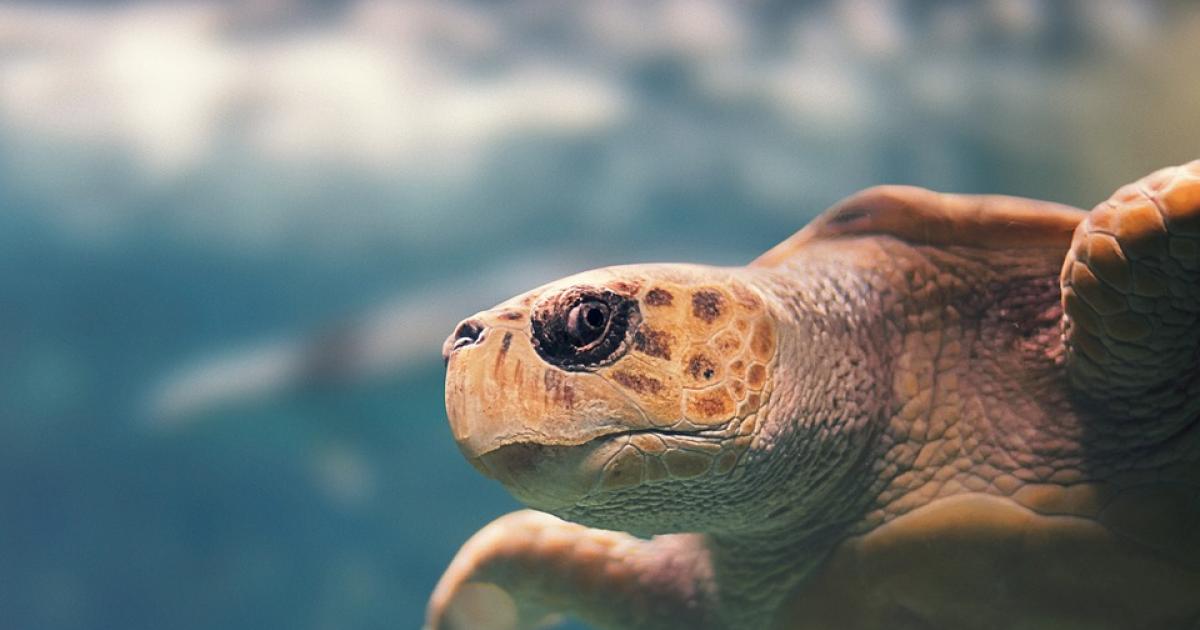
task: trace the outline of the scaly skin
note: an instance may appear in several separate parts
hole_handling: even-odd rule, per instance
[[[467,542],[434,592],[427,621],[430,628],[533,628],[551,612],[571,613],[601,628],[1188,628],[1200,623],[1200,438],[1196,425],[1200,163],[1125,187],[1090,215],[1049,203],[999,197],[964,197],[900,187],[875,188],[850,198],[744,269],[644,264],[591,272],[542,287],[469,319],[447,340],[447,406],[457,441],[469,460],[528,504],[578,524],[528,510],[501,518]],[[605,313],[602,335],[581,323],[598,307]],[[1153,201],[1158,221],[1145,219],[1146,200]],[[648,540],[588,526],[656,536]]]
[[[1196,278],[1200,265],[1200,160],[1183,166],[1163,169],[1117,191],[1110,199],[1096,207],[1079,226],[1062,271],[1063,299],[1067,314],[1065,324],[1071,352],[1073,385],[1088,397],[1111,408],[1119,416],[1132,419],[1128,439],[1152,441],[1175,434],[1200,412],[1200,387],[1196,367],[1200,328],[1196,324],[1200,306],[1200,284]]]

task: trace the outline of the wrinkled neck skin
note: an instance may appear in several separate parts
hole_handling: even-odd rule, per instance
[[[1105,423],[1085,422],[1063,383],[1057,252],[1026,251],[1007,254],[943,248],[934,250],[881,239],[873,256],[844,254],[836,242],[812,249],[810,254],[777,268],[747,268],[752,283],[768,296],[780,328],[779,365],[761,430],[731,480],[745,496],[726,497],[734,507],[727,519],[706,531],[721,606],[733,628],[769,627],[769,616],[841,540],[867,532],[934,499],[969,492],[999,493],[1022,484],[1067,484],[1107,477],[1122,466],[1171,465],[1156,457],[1129,458],[1130,436],[1096,431]]]
[[[874,290],[862,276],[848,274],[840,262],[813,260],[802,268],[748,269],[751,281],[767,298],[780,329],[779,356],[774,389],[760,421],[763,426],[734,473],[732,482],[746,491],[727,523],[708,532],[707,540],[722,607],[733,627],[768,627],[770,612],[870,510],[879,485],[871,470],[877,436],[890,404],[890,361]]]
[[[579,511],[568,509],[559,516],[593,526],[631,530],[640,535],[677,532],[698,532],[680,537],[703,550],[711,565],[713,605],[727,628],[770,628],[771,617],[838,544],[938,499],[968,492],[1006,495],[1021,487],[1039,484],[1067,485],[1107,479],[1126,469],[1175,465],[1162,447],[1140,446],[1118,425],[1086,418],[1064,383],[1058,277],[1063,252],[1035,249],[1004,252],[945,247],[928,249],[880,237],[865,247],[846,247],[841,242],[815,243],[780,267],[749,267],[735,272],[738,280],[756,288],[766,299],[779,328],[772,392],[758,415],[759,430],[731,473],[673,486],[669,493],[642,488]]]

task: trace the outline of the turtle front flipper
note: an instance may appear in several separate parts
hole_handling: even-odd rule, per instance
[[[714,629],[721,627],[713,620],[710,606],[712,577],[705,548],[697,535],[674,535],[645,540],[624,533],[589,528],[532,510],[519,510],[493,521],[465,543],[437,585],[429,603],[425,630],[529,630],[554,626],[565,614],[577,617],[601,629],[654,630],[676,628]]]
[[[1163,169],[1116,191],[1110,199],[1097,206],[1077,228],[1061,274],[1068,367],[1074,389],[1112,415],[1142,421],[1135,427],[1139,436],[1160,439],[1174,434],[1195,419],[1200,409],[1200,384],[1198,358],[1200,339],[1200,160],[1182,166]]]

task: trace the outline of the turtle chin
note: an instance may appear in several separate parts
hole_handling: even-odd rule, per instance
[[[613,463],[626,441],[612,436],[604,436],[579,445],[567,446],[546,445],[533,442],[518,442],[499,447],[472,459],[472,463],[484,474],[501,482],[516,499],[532,508],[557,514],[570,510],[586,498],[594,496],[614,483],[614,479],[629,471],[614,470]]]
[[[697,512],[695,506],[720,498],[738,455],[732,441],[682,434],[662,433],[652,430],[628,430],[611,433],[575,446],[548,445],[526,441],[509,444],[470,459],[485,475],[500,481],[513,496],[525,505],[586,526],[628,531],[639,536],[701,530],[722,510],[714,508]]]

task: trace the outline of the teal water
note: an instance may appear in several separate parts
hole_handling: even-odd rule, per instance
[[[1200,92],[1168,60],[1198,58],[1196,11],[1180,3],[1104,3],[1115,14],[1031,3],[1028,16],[963,4],[942,10],[929,3],[800,3],[794,6],[704,4],[710,13],[647,15],[622,3],[601,17],[569,8],[540,14],[467,1],[428,11],[439,19],[371,14],[369,3],[292,3],[272,14],[213,9],[225,21],[214,31],[172,2],[148,18],[124,3],[0,9],[0,20],[21,27],[0,32],[0,590],[1,627],[45,629],[417,628],[431,588],[459,545],[488,521],[518,505],[464,462],[451,441],[442,403],[441,341],[458,320],[518,289],[567,273],[605,264],[658,260],[737,264],[772,246],[837,198],[874,183],[910,183],[946,190],[1022,194],[1086,206],[1154,168],[1198,157]],[[158,405],[168,384],[231,352],[252,354],[279,340],[299,349],[328,348],[328,359],[233,398],[196,394],[188,413],[164,419]],[[340,354],[338,342],[382,312],[403,343],[393,347],[370,335],[367,347],[390,347],[380,369],[351,370],[363,353]],[[422,99],[374,91],[423,63],[458,83],[417,83]],[[562,86],[538,92],[544,68],[594,84],[581,98]],[[235,67],[270,70],[239,84]],[[588,113],[601,98],[613,98],[612,112]],[[213,122],[194,109],[212,95]],[[390,97],[407,108],[370,109]],[[377,61],[389,71],[354,77]],[[347,44],[322,49],[323,37]]]

